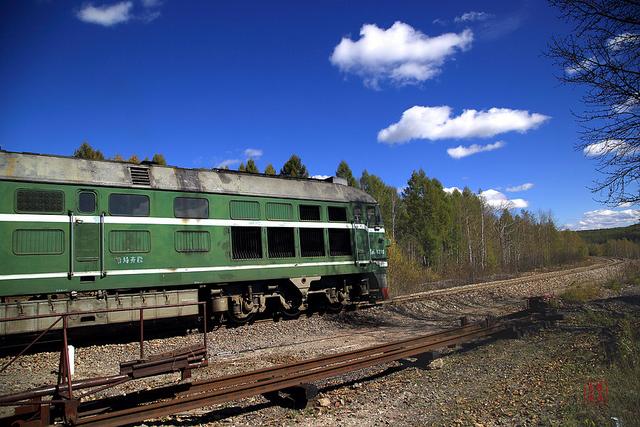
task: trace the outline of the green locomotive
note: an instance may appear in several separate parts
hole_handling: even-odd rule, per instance
[[[187,169],[146,164],[138,165],[109,161],[94,161],[56,156],[0,151],[0,318],[148,306],[171,306],[147,311],[145,319],[198,315],[198,305],[175,305],[205,301],[211,315],[238,323],[250,321],[256,314],[271,310],[285,316],[296,316],[301,309],[338,310],[347,304],[388,298],[386,240],[377,202],[363,191],[345,185],[337,178],[322,180],[287,178],[222,170]],[[135,321],[136,311],[117,311],[69,317],[69,326],[95,325]],[[0,322],[0,336],[44,330],[54,321],[50,318]]]

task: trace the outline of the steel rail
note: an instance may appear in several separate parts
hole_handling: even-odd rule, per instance
[[[386,351],[376,350],[365,356],[359,351],[344,353],[336,356],[345,359],[340,362],[332,363],[326,360],[321,367],[300,369],[296,370],[289,365],[280,366],[275,370],[273,378],[262,381],[244,382],[233,387],[217,387],[198,393],[191,391],[186,395],[165,401],[94,416],[85,417],[80,413],[75,425],[102,425],[113,426],[138,422],[183,411],[275,391],[309,382],[331,378],[348,372],[416,355],[431,350],[487,336],[505,330],[505,324],[481,327],[459,333],[460,329],[470,329],[465,327],[449,332],[459,332],[448,336],[424,336],[410,344],[397,345],[392,350]],[[249,377],[254,373],[250,373],[244,377]]]
[[[397,304],[423,299],[434,296],[440,296],[489,289],[501,286],[508,286],[520,283],[520,282],[530,280],[544,280],[572,275],[573,274],[578,274],[589,271],[596,271],[601,269],[618,265],[625,262],[617,259],[616,260],[565,270],[561,270],[541,273],[501,280],[487,282],[475,283],[465,285],[449,287],[394,297],[390,300],[378,302],[374,305]]]

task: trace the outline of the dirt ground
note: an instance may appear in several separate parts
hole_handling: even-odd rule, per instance
[[[304,410],[287,409],[273,404],[260,396],[150,422],[145,425],[359,425],[561,425],[567,407],[581,402],[585,381],[598,377],[602,356],[600,330],[581,325],[581,311],[577,310],[557,327],[524,339],[500,340],[446,355],[441,369],[428,369],[422,360],[396,362],[357,372],[318,384],[321,394]],[[620,265],[554,279],[538,280],[531,276],[508,286],[449,295],[329,316],[301,318],[294,321],[261,323],[233,329],[223,328],[208,334],[211,366],[194,371],[194,379],[207,378],[345,351],[437,331],[457,325],[462,315],[475,319],[490,315],[500,315],[523,308],[527,296],[559,293],[578,282],[604,283],[619,273]],[[38,353],[24,357],[0,375],[1,394],[18,391],[54,381],[58,353]],[[137,343],[80,347],[76,349],[76,378],[118,373],[118,361],[137,359]],[[149,354],[196,343],[202,339],[201,333],[179,337],[151,340],[145,345]],[[631,299],[611,303],[616,310],[638,316],[637,287],[628,286],[617,292],[604,290],[603,297],[626,295]],[[105,396],[177,381],[179,375],[167,375],[149,379],[137,380],[99,394]]]

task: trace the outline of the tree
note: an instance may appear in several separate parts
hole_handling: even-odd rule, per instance
[[[92,146],[85,141],[79,147],[79,148],[74,151],[73,157],[82,159],[93,160],[105,160],[104,156],[102,152],[98,150],[94,150]]]
[[[127,161],[128,163],[139,164],[140,164],[140,161],[137,155],[134,154],[130,156],[130,157]]]
[[[258,168],[253,159],[248,159],[246,165],[246,172],[253,173],[260,173]]]
[[[340,163],[336,171],[336,176],[342,178],[346,180],[348,185],[354,187],[358,187],[358,183],[353,175],[352,171],[347,162],[343,160]]]
[[[559,80],[567,84],[583,86],[586,90],[583,100],[586,109],[577,116],[583,128],[581,142],[578,146],[588,156],[598,159],[598,171],[602,173],[602,178],[596,181],[592,191],[604,195],[603,200],[613,205],[640,202],[640,3],[636,0],[549,0],[552,5],[558,8],[563,18],[575,25],[571,34],[565,37],[552,39],[549,54],[562,71]]]
[[[247,170],[245,165],[244,162],[241,162],[238,168],[238,171],[242,171],[243,172]]]
[[[424,265],[439,267],[443,266],[448,247],[447,235],[452,223],[451,201],[443,190],[442,184],[437,179],[429,179],[421,168],[418,172],[414,171],[403,192],[405,207],[405,216],[403,222],[403,229],[405,236],[412,236],[417,246],[418,253],[422,256],[422,261]]]
[[[309,175],[306,166],[302,162],[299,156],[293,154],[289,159],[283,166],[280,171],[280,175],[294,177],[298,177],[307,178]]]
[[[401,200],[399,196],[396,188],[388,185],[379,177],[373,174],[369,174],[367,170],[364,170],[360,179],[359,187],[373,197],[378,202],[385,227],[391,238],[396,241],[396,224],[402,208]]]
[[[119,154],[115,154],[115,156],[111,159],[114,161],[121,162],[125,162],[124,158]]]
[[[265,169],[264,173],[267,175],[276,175],[276,171],[272,164],[268,164]]]
[[[157,153],[155,154],[154,154],[151,161],[155,164],[162,165],[160,166],[165,166],[168,164],[167,163],[165,158],[163,154]]]

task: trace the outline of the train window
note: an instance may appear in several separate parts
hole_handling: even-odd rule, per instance
[[[379,225],[380,221],[379,217],[378,210],[377,208],[373,206],[369,206],[366,210],[367,216],[367,224],[370,225]]]
[[[331,256],[336,256],[351,255],[351,249],[350,230],[346,229],[329,229],[329,248]]]
[[[325,256],[324,235],[324,229],[308,228],[299,228],[300,236],[301,257],[318,257]]]
[[[175,197],[174,202],[174,216],[178,218],[186,218],[205,219],[209,217],[209,203],[207,199],[201,198]]]
[[[16,193],[16,211],[23,212],[63,213],[64,208],[64,193],[61,191],[55,191],[35,190],[19,189]]]
[[[96,194],[91,191],[82,191],[78,193],[78,211],[81,213],[94,213],[96,209]]]
[[[299,205],[300,220],[305,221],[320,221],[320,206],[314,205]]]
[[[148,196],[144,195],[130,194],[110,194],[109,199],[109,210],[112,215],[121,216],[149,216],[150,212],[150,204]]]
[[[341,222],[345,222],[347,221],[347,217],[346,208],[342,207],[338,207],[330,206],[329,208],[328,206],[328,211],[329,221]]]
[[[292,205],[288,203],[266,203],[266,214],[268,220],[291,220],[293,215],[292,209]]]
[[[295,257],[294,229],[292,228],[278,227],[267,228],[268,252],[270,258],[280,258]]]
[[[353,208],[354,220],[357,223],[361,223],[362,221],[362,206],[360,205],[358,205]]]
[[[231,227],[232,253],[232,259],[249,259],[262,258],[261,229],[260,227]]]

